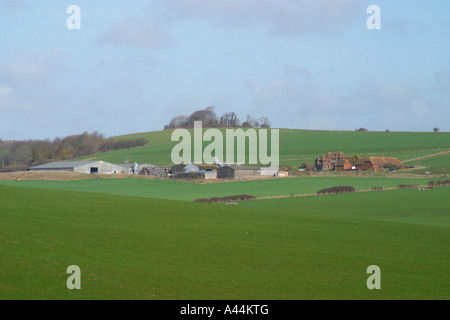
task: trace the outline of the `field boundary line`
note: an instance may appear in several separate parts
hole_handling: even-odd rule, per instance
[[[383,190],[379,190],[363,189],[357,190],[350,192],[332,193],[324,194],[310,193],[304,194],[284,195],[272,196],[256,197],[255,199],[241,200],[244,201],[265,200],[271,199],[292,198],[298,197],[319,196],[324,196],[338,194],[352,193],[369,192],[373,192],[390,191],[394,190],[415,189],[420,188],[429,187],[429,185],[416,185],[418,186],[408,188],[390,187],[383,188]],[[438,185],[432,187],[444,187],[449,185]]]
[[[443,151],[445,152],[436,153],[414,158],[405,160],[403,161],[404,163],[413,161],[426,159],[429,158],[436,157],[444,155],[450,154],[450,151]]]

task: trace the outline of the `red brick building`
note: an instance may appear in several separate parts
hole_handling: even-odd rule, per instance
[[[353,165],[347,160],[343,160],[336,162],[335,167],[335,171],[347,171],[351,170]]]
[[[357,171],[358,170],[379,170],[388,169],[392,167],[399,169],[403,167],[403,163],[399,160],[397,158],[391,157],[365,157],[358,160],[355,165]]]
[[[320,156],[317,157],[315,161],[315,165],[318,170],[328,171],[337,169],[336,168],[336,163],[343,161],[351,162],[350,161],[350,157],[341,152],[328,152],[327,154]]]

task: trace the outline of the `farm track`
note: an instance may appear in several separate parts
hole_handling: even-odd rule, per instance
[[[427,155],[414,158],[405,160],[403,161],[404,163],[414,161],[426,159],[435,157],[445,155],[450,154],[450,151],[445,151],[443,152],[432,154]]]

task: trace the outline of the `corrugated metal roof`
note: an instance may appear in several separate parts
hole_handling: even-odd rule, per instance
[[[28,168],[31,169],[42,169],[61,168],[74,168],[79,166],[91,164],[96,163],[101,161],[56,161],[58,162],[53,162],[35,166]]]

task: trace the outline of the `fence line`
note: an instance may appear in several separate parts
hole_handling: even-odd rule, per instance
[[[319,194],[315,193],[305,194],[284,195],[272,196],[259,197],[252,199],[248,199],[251,200],[265,200],[272,199],[291,198],[298,197],[319,196],[324,196],[328,195],[337,194],[360,192],[374,192],[381,191],[398,190],[410,188],[411,189],[427,187],[429,187],[429,185],[414,185],[414,187],[410,187],[402,188],[397,186],[395,187],[388,187],[381,189],[383,190],[361,189],[350,192],[339,192],[335,193]],[[433,185],[433,187],[436,187],[447,186],[449,185]]]

